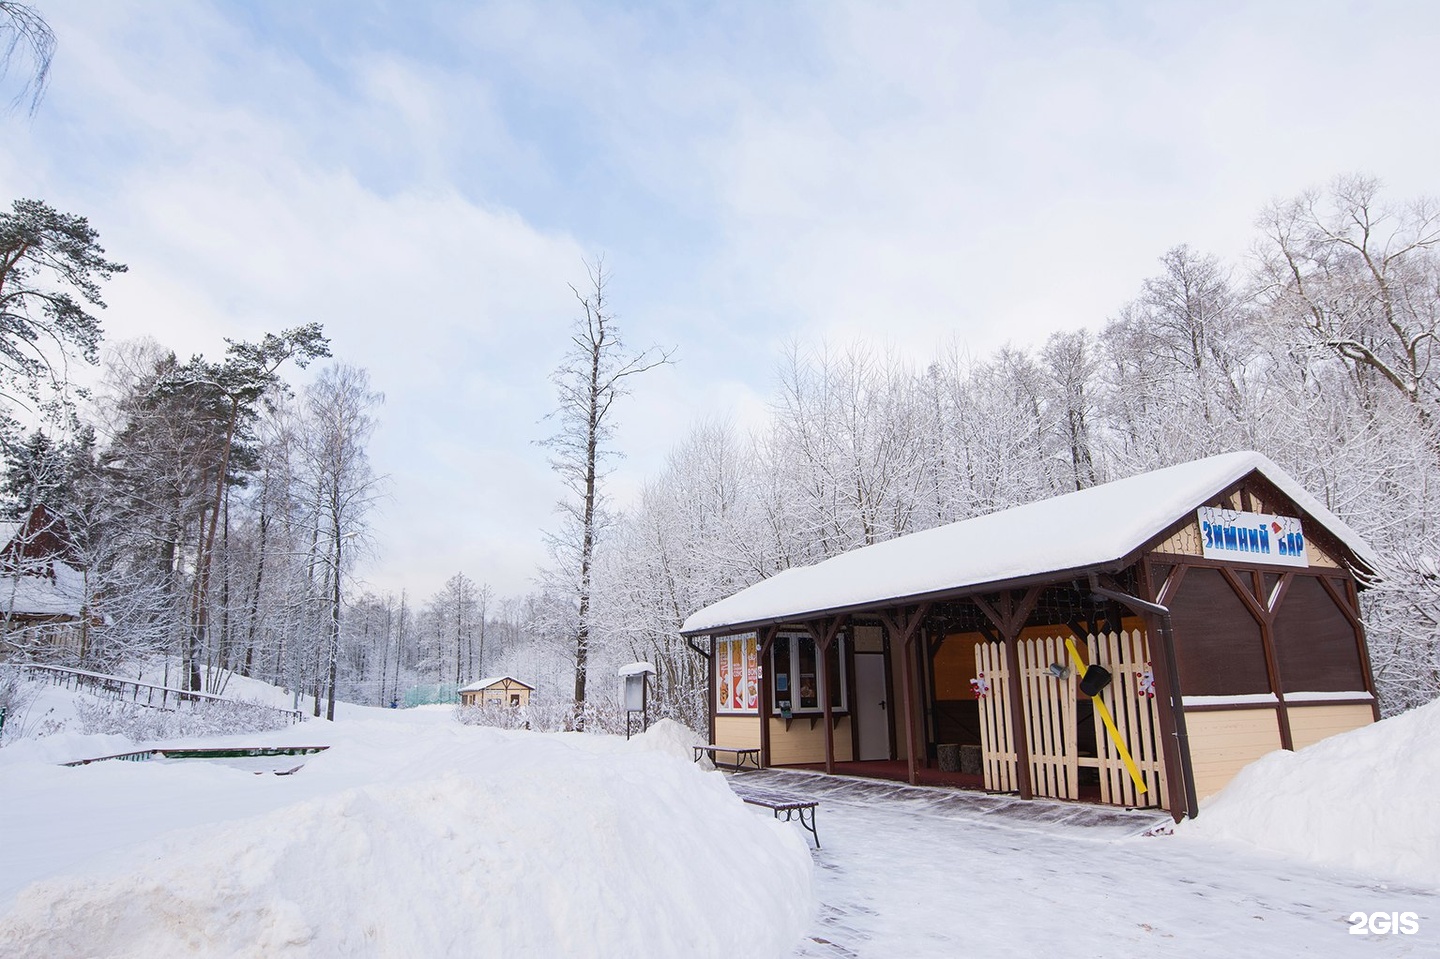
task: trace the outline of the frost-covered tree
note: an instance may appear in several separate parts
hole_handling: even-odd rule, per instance
[[[368,519],[377,499],[381,480],[371,469],[367,446],[377,424],[375,413],[385,397],[371,388],[367,371],[351,365],[339,364],[325,368],[305,392],[304,481],[316,507],[316,524],[313,542],[317,544],[328,611],[323,676],[327,697],[326,719],[333,719],[340,650],[343,588],[347,554],[368,531]],[[319,694],[315,703],[318,714]]]
[[[1427,197],[1398,205],[1381,200],[1378,180],[1352,174],[1335,180],[1328,191],[1308,191],[1293,200],[1272,205],[1261,216],[1264,292],[1276,317],[1301,325],[1317,345],[1344,359],[1367,395],[1378,388],[1395,389],[1433,420],[1440,390],[1433,365],[1440,328],[1440,205]]]
[[[594,554],[605,515],[601,485],[605,461],[615,453],[607,445],[613,434],[615,402],[628,393],[631,378],[669,362],[674,351],[653,347],[637,354],[627,351],[608,300],[609,277],[602,260],[598,259],[588,266],[589,284],[584,291],[571,287],[581,312],[572,327],[569,347],[551,379],[557,391],[558,406],[551,416],[559,427],[543,444],[551,451],[551,466],[562,479],[569,494],[559,505],[563,525],[549,540],[556,568],[551,575],[566,582],[566,593],[574,598],[573,626],[574,698],[577,729],[584,725],[591,629]]]
[[[226,359],[217,365],[197,357],[175,369],[157,385],[160,393],[208,393],[224,426],[224,436],[213,471],[213,493],[207,506],[208,518],[200,542],[190,608],[190,689],[201,689],[197,652],[206,642],[209,625],[210,587],[216,537],[228,487],[236,481],[229,464],[238,438],[245,438],[258,414],[260,400],[285,388],[277,370],[289,360],[303,368],[313,359],[329,356],[328,342],[317,322],[276,334],[266,334],[259,344],[227,340]]]
[[[13,67],[20,63],[24,72],[24,79],[12,102],[12,109],[28,102],[28,111],[32,114],[36,111],[48,84],[49,74],[56,47],[56,38],[48,24],[33,6],[9,0],[0,0],[0,83],[8,78]]]
[[[10,212],[0,214],[0,439],[8,440],[14,428],[14,408],[55,414],[64,403],[69,361],[76,359],[96,363],[101,325],[90,309],[103,308],[99,284],[127,268],[122,264],[106,259],[96,232],[84,217],[57,211],[42,201],[23,199],[14,201]],[[0,23],[8,11],[0,10]]]

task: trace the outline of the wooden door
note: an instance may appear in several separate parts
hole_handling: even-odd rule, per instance
[[[856,701],[854,712],[857,724],[857,760],[887,760],[891,758],[889,709],[884,654],[856,653],[854,657]]]

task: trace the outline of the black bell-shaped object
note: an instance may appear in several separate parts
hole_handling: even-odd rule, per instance
[[[1079,690],[1089,697],[1094,697],[1111,683],[1113,676],[1108,670],[1096,663],[1088,666],[1083,677],[1079,683]]]

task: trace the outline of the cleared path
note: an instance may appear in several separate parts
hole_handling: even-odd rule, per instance
[[[799,959],[848,957],[1055,956],[1155,957],[1440,956],[1440,892],[1415,889],[1260,854],[1247,848],[1143,833],[1169,818],[1097,806],[1019,800],[976,793],[774,770],[738,774],[781,790],[821,799],[818,821],[823,847],[816,852],[817,922],[794,955]],[[1355,911],[1413,911],[1422,917],[1417,935],[1350,936],[1348,916]]]

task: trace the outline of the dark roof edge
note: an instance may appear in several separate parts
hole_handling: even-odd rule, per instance
[[[680,632],[680,636],[691,637],[711,635],[726,635],[753,630],[762,627],[804,622],[829,616],[852,614],[920,603],[962,598],[972,595],[1071,579],[1089,572],[1118,572],[1132,564],[1123,557],[1116,560],[1018,577],[895,597],[867,602],[722,625],[715,627]]]

